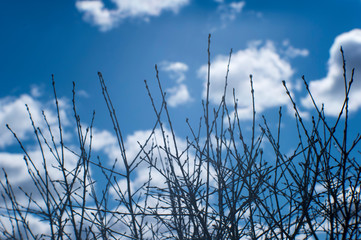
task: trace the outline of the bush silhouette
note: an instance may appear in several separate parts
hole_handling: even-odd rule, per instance
[[[315,115],[310,121],[302,119],[296,103],[284,82],[285,91],[294,107],[298,142],[291,155],[281,152],[280,143],[282,112],[280,107],[278,126],[275,135],[264,117],[259,129],[256,124],[255,103],[252,75],[250,81],[253,106],[253,117],[250,138],[244,136],[237,111],[237,101],[233,90],[234,106],[227,106],[225,99],[231,51],[226,75],[224,95],[219,105],[212,109],[209,105],[209,92],[210,78],[208,74],[207,95],[203,103],[204,114],[197,128],[192,127],[187,120],[190,134],[184,147],[176,136],[156,65],[156,79],[162,99],[158,108],[145,80],[145,84],[156,117],[156,121],[147,141],[139,144],[139,153],[134,157],[129,157],[115,110],[107,89],[103,76],[99,73],[101,88],[114,130],[121,158],[119,166],[116,158],[112,167],[104,166],[100,158],[92,156],[93,119],[89,127],[82,126],[75,102],[75,84],[73,90],[73,109],[79,147],[65,146],[63,139],[63,130],[54,78],[53,86],[58,118],[58,129],[52,129],[44,113],[47,129],[38,129],[28,108],[29,114],[42,159],[35,159],[28,151],[14,132],[8,126],[24,152],[24,161],[36,192],[30,192],[12,185],[4,169],[4,179],[0,181],[2,197],[0,225],[1,239],[301,239],[361,239],[360,193],[361,169],[359,164],[357,147],[361,137],[357,135],[355,139],[349,140],[349,95],[353,81],[353,72],[349,81],[344,74],[345,90],[344,104],[336,121],[332,124],[326,120],[323,109],[317,106],[303,76],[304,84],[314,105]],[[147,174],[136,183],[138,168],[147,169]],[[40,219],[45,232],[41,232],[33,223],[34,219]],[[102,185],[98,184],[94,171],[102,173]],[[266,155],[263,151],[264,144],[270,146],[273,152]],[[210,35],[208,45],[208,73],[210,68]],[[343,57],[344,71],[346,67]]]

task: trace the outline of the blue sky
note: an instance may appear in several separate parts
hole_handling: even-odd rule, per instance
[[[155,77],[154,65],[159,64],[161,79],[169,94],[174,96],[178,93],[178,102],[174,103],[175,115],[192,115],[199,112],[203,88],[204,77],[200,76],[199,70],[206,63],[207,34],[212,33],[211,53],[213,62],[218,56],[227,56],[232,47],[235,56],[239,53],[239,63],[232,62],[230,74],[243,79],[246,88],[249,80],[243,77],[253,73],[257,86],[257,68],[267,69],[267,64],[272,64],[271,57],[279,57],[272,65],[281,64],[289,69],[271,77],[280,94],[283,90],[279,82],[283,79],[295,85],[303,73],[309,82],[327,77],[330,51],[336,37],[361,27],[358,15],[361,5],[359,0],[335,1],[304,1],[297,3],[286,1],[208,1],[184,0],[154,1],[113,1],[39,1],[35,3],[23,2],[6,2],[1,9],[2,34],[1,49],[2,88],[0,98],[11,96],[15,98],[23,94],[30,94],[32,90],[38,89],[40,97],[34,99],[51,98],[50,92],[51,74],[55,75],[58,91],[61,96],[71,96],[72,81],[76,81],[77,89],[84,93],[84,110],[90,112],[94,109],[102,116],[104,104],[100,99],[100,91],[96,72],[101,70],[111,90],[111,94],[119,111],[127,114],[123,120],[127,134],[135,130],[149,128],[149,116],[152,112],[143,82],[145,78],[152,84]],[[222,86],[226,67],[225,60],[213,63],[219,67],[214,72],[214,86]],[[265,55],[265,62],[255,62],[236,71],[238,63],[242,65],[242,55],[247,62],[247,51],[256,59]],[[284,104],[287,100],[271,101],[271,107]],[[174,63],[180,63],[183,69],[172,69],[168,67]],[[358,62],[353,59],[348,62],[349,67],[357,67]],[[265,80],[273,70],[271,65],[270,71],[262,73]],[[104,117],[97,117],[98,121],[102,123]],[[183,81],[176,82],[180,74]],[[261,106],[260,112],[269,106]],[[351,54],[345,49],[346,57]]]
[[[0,21],[1,27],[0,50],[1,87],[0,92],[0,166],[15,170],[23,168],[14,159],[21,161],[21,150],[5,126],[7,122],[36,154],[32,139],[32,130],[24,104],[28,104],[36,121],[43,127],[41,110],[45,110],[52,124],[57,125],[51,85],[51,74],[55,75],[56,87],[63,111],[64,121],[69,130],[67,140],[71,144],[73,134],[70,130],[73,122],[71,109],[72,81],[76,81],[78,111],[84,124],[90,124],[92,111],[96,110],[95,125],[98,140],[94,144],[94,150],[105,153],[110,159],[116,155],[113,148],[114,140],[108,114],[101,93],[97,72],[102,72],[118,114],[123,133],[129,143],[137,137],[142,141],[153,126],[156,119],[144,85],[146,78],[159,106],[160,101],[156,83],[154,65],[158,65],[160,77],[168,97],[168,102],[178,136],[183,139],[187,134],[185,119],[189,118],[195,128],[202,113],[201,101],[204,97],[207,56],[207,37],[211,32],[211,104],[219,103],[223,87],[229,52],[233,48],[229,79],[229,90],[236,88],[240,111],[245,127],[250,126],[250,103],[249,74],[253,74],[255,89],[257,115],[264,114],[274,121],[279,106],[284,106],[285,122],[294,122],[290,103],[281,84],[282,79],[286,81],[306,118],[313,115],[300,76],[305,76],[318,103],[325,103],[327,117],[331,119],[338,114],[344,90],[339,48],[343,45],[348,69],[355,67],[355,81],[350,106],[352,120],[356,122],[360,120],[361,94],[360,72],[361,68],[361,0],[304,1],[258,0],[233,1],[223,0],[109,0],[40,1],[4,1],[0,9]],[[285,124],[283,132],[291,131],[293,127]]]

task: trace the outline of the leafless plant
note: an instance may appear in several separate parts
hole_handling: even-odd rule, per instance
[[[63,139],[63,130],[54,78],[53,87],[58,119],[58,128],[55,134],[43,112],[47,130],[37,127],[28,108],[29,116],[42,158],[34,159],[18,137],[9,127],[24,153],[24,161],[36,192],[30,192],[12,185],[4,168],[4,178],[0,181],[3,203],[0,210],[0,224],[1,238],[8,239],[292,239],[300,238],[329,239],[360,239],[360,190],[361,170],[358,158],[360,153],[357,149],[361,136],[350,139],[349,114],[349,96],[354,76],[347,80],[344,54],[341,47],[344,71],[345,99],[338,118],[332,123],[326,119],[323,108],[318,107],[303,76],[304,84],[314,105],[315,116],[309,122],[303,119],[296,103],[284,82],[285,90],[294,108],[298,143],[291,154],[281,153],[281,137],[282,108],[279,112],[278,127],[275,134],[266,119],[257,127],[253,79],[250,75],[250,86],[253,107],[251,134],[245,134],[242,130],[235,91],[233,90],[233,107],[227,106],[226,101],[229,68],[232,54],[231,50],[225,78],[224,94],[219,105],[212,109],[209,103],[211,77],[210,36],[208,42],[208,74],[206,98],[203,103],[204,115],[195,129],[187,120],[190,134],[185,145],[180,143],[175,132],[156,65],[156,79],[161,98],[160,106],[155,102],[146,80],[145,84],[156,118],[155,124],[146,142],[139,144],[139,153],[134,157],[129,157],[117,116],[101,72],[99,76],[102,91],[117,141],[123,168],[117,168],[117,158],[111,168],[103,164],[100,158],[92,155],[92,146],[94,113],[90,126],[84,129],[76,108],[75,83],[73,90],[73,110],[79,145],[75,151],[73,146],[66,146]],[[39,233],[30,222],[33,218],[40,219],[47,224],[48,232]],[[133,183],[141,166],[148,169],[148,176],[141,185]],[[274,153],[264,153],[263,146],[270,146]],[[101,177],[102,187],[96,184]],[[94,170],[102,174],[96,176]]]

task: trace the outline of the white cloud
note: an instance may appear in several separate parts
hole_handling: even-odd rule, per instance
[[[145,191],[159,191],[154,188],[167,188],[166,179],[163,174],[168,175],[167,172],[170,171],[169,164],[170,162],[174,163],[173,168],[179,179],[182,179],[182,170],[185,165],[186,155],[185,153],[179,158],[181,166],[177,164],[176,153],[172,138],[172,134],[169,129],[165,128],[164,129],[165,140],[163,136],[161,129],[157,128],[152,135],[152,130],[139,130],[134,132],[126,137],[125,142],[127,157],[129,161],[135,160],[138,164],[140,160],[146,158],[146,161],[151,161],[157,168],[157,170],[144,161],[136,166],[136,170],[132,172],[131,183],[131,189],[134,194],[134,198],[138,200],[137,205],[142,206],[146,204],[148,210],[153,209],[157,209],[158,213],[170,213],[170,211],[167,204],[158,201],[159,194],[150,194],[145,204]],[[180,154],[187,148],[187,141],[176,136],[177,148]],[[116,186],[125,191],[128,188],[127,183],[125,178],[118,178]],[[117,188],[112,188],[110,192],[115,200],[120,197]],[[190,171],[195,168],[193,158],[195,156],[190,156],[189,162],[190,166]],[[119,207],[115,211],[126,212],[129,210]],[[150,218],[146,220],[151,224],[154,220],[154,218]],[[150,179],[150,189],[145,185]],[[139,146],[138,142],[144,147],[144,151],[141,151],[141,147]],[[145,144],[150,135],[151,136],[150,140],[145,147]],[[144,152],[149,153],[149,159]],[[168,156],[165,150],[166,148],[169,154]]]
[[[351,76],[351,69],[355,67],[355,77],[350,94],[349,111],[354,112],[361,108],[361,82],[357,80],[361,75],[361,29],[354,29],[354,30],[341,34],[335,38],[334,42],[330,49],[330,54],[328,62],[328,71],[326,77],[316,80],[311,81],[309,85],[310,89],[318,105],[324,103],[325,107],[325,114],[333,116],[337,116],[341,109],[344,99],[345,92],[343,74],[342,59],[340,51],[342,45],[345,55],[347,69],[348,82]],[[307,96],[302,99],[302,104],[307,108],[314,108],[308,96]]]
[[[43,118],[42,109],[44,109],[48,122],[51,128],[55,144],[60,152],[58,120],[56,111],[54,101],[46,101],[42,102],[34,96],[40,96],[41,92],[37,91],[35,86],[31,90],[33,96],[26,94],[16,97],[8,97],[0,99],[0,121],[2,125],[0,127],[0,147],[6,150],[0,153],[0,168],[5,170],[17,201],[21,206],[28,206],[35,211],[45,209],[46,202],[39,191],[44,191],[45,187],[45,183],[39,180],[41,175],[43,180],[45,177],[44,159],[46,158],[47,170],[54,185],[50,184],[50,192],[56,197],[55,189],[52,186],[57,185],[57,190],[60,195],[63,193],[61,184],[57,184],[63,179],[63,175],[59,167],[56,150],[52,143],[52,138],[49,133],[48,128]],[[67,111],[69,105],[66,99],[59,98],[60,115],[63,123],[63,140],[67,142],[74,139],[72,133],[68,131],[69,121]],[[49,225],[45,222],[39,220],[35,213],[27,213],[27,219],[34,234],[46,234]],[[72,152],[64,149],[64,168],[70,171],[76,167],[79,157]],[[11,145],[15,143],[17,145],[15,138],[5,126],[7,122],[20,139],[28,154],[23,153],[19,146],[17,153],[6,152]],[[40,136],[40,141],[42,144],[42,150],[38,145],[25,104],[29,106],[35,125],[40,128],[49,146]],[[0,221],[5,224],[0,226],[0,231],[12,230],[5,212],[5,216],[0,217]],[[4,172],[0,170],[0,180],[2,184],[6,185]],[[31,195],[31,202],[29,199],[19,187]],[[5,201],[0,201],[0,208],[5,209]],[[28,163],[27,165],[24,159],[24,155],[27,155]],[[31,174],[38,180],[35,184]],[[5,194],[1,186],[0,188],[1,194]],[[67,147],[77,149],[73,146],[67,145]],[[79,172],[80,178],[83,172]],[[72,175],[68,174],[69,179]]]
[[[107,156],[112,163],[115,159],[121,160],[121,155],[119,149],[118,143],[116,138],[115,135],[110,132],[106,130],[100,130],[96,128],[93,128],[92,149],[95,151],[103,151]]]
[[[251,113],[252,111],[250,80],[249,75],[252,74],[255,93],[256,111],[261,112],[268,108],[288,104],[289,100],[281,81],[285,79],[288,83],[288,87],[292,89],[291,78],[294,72],[287,58],[283,57],[279,54],[271,41],[267,41],[263,46],[260,42],[251,42],[247,49],[241,50],[237,52],[233,53],[230,68],[228,79],[228,83],[226,103],[233,105],[233,99],[232,92],[234,87],[238,101],[240,117],[247,119],[252,117]],[[222,98],[224,90],[225,78],[228,61],[228,56],[224,55],[218,55],[212,63],[211,68],[210,97],[210,101],[215,104],[219,104]],[[206,97],[207,69],[207,65],[203,65],[198,72],[200,77],[204,79],[204,86],[203,97]]]
[[[165,89],[168,97],[167,98],[167,102],[170,107],[175,107],[179,105],[183,105],[192,101],[192,99],[189,92],[188,87],[183,83],[186,77],[185,74],[188,70],[188,65],[184,63],[180,62],[169,62],[165,61],[160,64],[160,68],[167,73],[170,78],[176,81],[176,85],[173,87]]]
[[[188,70],[188,65],[184,63],[180,62],[169,62],[165,61],[160,64],[161,70],[167,72],[172,79],[176,80],[177,83],[180,83],[184,81],[185,79],[185,74]]]
[[[9,146],[18,144],[12,133],[6,127],[7,123],[20,140],[34,161],[35,166],[42,169],[42,152],[37,144],[33,127],[29,117],[25,104],[27,104],[31,113],[32,118],[36,127],[40,128],[43,135],[47,140],[48,144],[52,147],[52,139],[42,113],[42,108],[52,131],[54,142],[59,143],[60,139],[58,123],[58,117],[55,109],[55,105],[54,101],[46,101],[42,102],[38,99],[26,94],[15,97],[7,97],[0,99],[0,148],[6,151]],[[30,177],[27,172],[27,168],[23,159],[24,153],[20,153],[0,152],[0,169],[4,168],[8,173],[11,182],[22,185],[31,183]],[[58,98],[59,108],[62,124],[63,141],[70,141],[72,134],[67,130],[70,123],[67,111],[70,107],[67,99]],[[39,133],[39,138],[43,145],[43,152],[50,164],[56,165],[53,154],[47,147]],[[31,92],[36,92],[36,95],[41,95],[37,87],[32,87]],[[59,171],[52,168],[52,176],[56,177],[55,173]],[[66,157],[74,159],[71,153],[67,152]],[[69,166],[75,166],[70,160]],[[17,150],[21,151],[20,145]],[[31,139],[35,141],[26,141]]]
[[[15,220],[14,219],[6,218],[2,218],[1,220],[0,229],[0,233],[1,239],[24,239],[24,236],[29,236],[29,232],[28,231],[27,234],[20,224],[19,230],[20,229],[22,229],[18,232],[14,228],[14,224]],[[40,236],[49,236],[50,232],[49,223],[46,222],[38,216],[36,216],[32,214],[26,214],[26,222],[31,230],[35,237],[34,236],[35,239],[39,237]],[[11,230],[13,229],[16,231]]]
[[[241,12],[242,8],[244,7],[245,3],[246,2],[243,1],[239,2],[233,2],[229,4],[230,8],[237,13]]]
[[[127,154],[128,159],[134,159],[138,154],[140,150],[140,146],[139,146],[138,142],[143,146],[145,145],[146,141],[152,133],[152,130],[139,130],[128,136],[127,135],[125,143]],[[144,149],[144,151],[149,152],[152,144],[164,147],[165,143],[163,137],[163,135],[160,129],[155,129],[154,133],[150,139],[147,145]],[[172,135],[171,131],[164,127],[164,135],[170,139],[165,140],[167,141],[167,146],[170,152],[175,156],[175,148],[173,143],[173,139],[171,139]],[[176,136],[176,140],[178,148],[178,150],[182,150],[186,149],[187,144],[185,140]],[[165,157],[165,155],[163,154],[160,156]]]
[[[116,8],[114,9],[110,9],[106,8],[102,0],[77,0],[76,3],[76,7],[80,12],[84,12],[84,19],[89,22],[90,22],[99,27],[101,31],[105,31],[109,30],[113,28],[121,21],[128,18],[138,18],[146,20],[150,17],[155,17],[160,15],[164,11],[172,11],[176,13],[183,7],[189,3],[189,0],[110,0],[115,4]]]
[[[139,161],[139,156],[145,156],[139,144],[144,146],[148,138],[152,135],[152,136],[144,149],[145,153],[146,152],[150,151],[152,144],[164,146],[161,130],[156,129],[153,135],[152,134],[152,130],[139,130],[135,131],[131,134],[125,137],[124,142],[126,155],[129,162],[135,161]],[[123,166],[122,157],[120,152],[118,143],[115,135],[107,130],[100,130],[93,127],[92,150],[100,152],[101,151],[105,153],[109,159],[112,164],[116,157],[121,165],[121,169]],[[179,145],[180,149],[184,149],[186,145],[185,141],[179,138],[175,138]],[[165,136],[172,136],[171,132],[167,129],[165,129]],[[173,145],[169,147],[172,153],[175,149]],[[141,152],[141,154],[138,153]],[[138,157],[138,159],[135,158]]]
[[[150,156],[153,157],[152,162],[160,169],[166,166],[160,162],[168,162],[167,155],[164,149],[168,149],[171,156],[176,156],[175,147],[171,138],[173,134],[166,128],[164,128],[164,132],[166,140],[164,141],[163,135],[160,129],[156,129],[152,135],[152,130],[140,130],[133,132],[133,134],[127,136],[124,143],[125,145],[128,163],[134,162],[139,163],[142,159],[146,158],[146,154],[143,152],[150,153]],[[132,190],[135,190],[143,186],[146,181],[148,180],[150,168],[148,163],[143,162],[138,165],[136,169],[134,179],[132,182]],[[164,186],[165,180],[163,176],[157,171],[153,169],[152,174],[152,186],[155,186],[159,187]],[[183,139],[176,137],[177,146],[180,154],[187,146],[187,142]],[[119,149],[113,148],[113,153],[109,154],[109,156],[119,155]],[[119,181],[119,185],[124,187],[126,190],[126,180],[124,179]],[[176,170],[177,174],[180,174],[179,166],[176,166]],[[123,166],[123,161],[117,161],[121,164],[121,169]],[[182,161],[186,160],[184,155],[181,158]],[[142,145],[144,148],[142,151],[141,147]],[[166,143],[167,147],[164,147]],[[112,191],[114,195],[116,193]],[[149,141],[146,143],[149,138]]]
[[[43,155],[46,160],[48,175],[53,183],[54,184],[49,184],[49,192],[57,199],[57,191],[60,195],[60,199],[64,194],[63,187],[60,183],[64,179],[58,162],[51,151],[43,144],[43,150],[36,146],[29,146],[27,152],[33,162],[26,165],[23,158],[24,154],[20,154],[0,152],[0,169],[5,169],[10,184],[13,190],[13,193],[16,198],[17,203],[25,207],[29,206],[29,208],[33,210],[26,214],[26,218],[30,225],[30,227],[34,234],[45,234],[49,232],[49,225],[47,221],[43,221],[37,213],[37,211],[41,212],[46,211],[46,202],[44,199],[45,183],[40,180],[40,177],[45,180],[45,174],[43,162]],[[79,158],[71,152],[65,149],[64,156],[64,167],[70,172],[75,169]],[[6,229],[11,232],[12,226],[7,224],[0,226],[0,231],[4,231]],[[4,223],[8,222],[9,218],[4,211],[4,215],[0,217],[0,221]],[[2,184],[6,185],[5,177],[2,171],[0,173],[0,180]],[[4,201],[0,201],[0,209],[6,209]],[[81,195],[75,193],[73,197],[79,201]],[[75,191],[81,191],[76,187],[80,184],[76,182],[74,187]],[[31,196],[31,201],[29,201],[29,196],[26,196],[20,187],[28,194]],[[8,206],[12,204],[9,201],[8,196],[6,196]],[[78,177],[82,178],[83,171],[80,171]],[[5,195],[4,190],[0,186],[0,192]],[[32,172],[36,180],[31,177],[29,172]],[[50,204],[56,205],[52,200]],[[71,178],[71,173],[66,177]],[[12,212],[9,212],[9,216],[11,216]],[[47,142],[51,142],[49,138]],[[25,211],[23,213],[25,216]]]
[[[294,58],[299,56],[306,57],[309,55],[309,51],[306,49],[299,49],[292,46],[290,44],[289,40],[285,40],[284,42],[283,40],[283,46],[287,48],[284,50],[283,51],[284,54],[290,58]]]
[[[0,169],[4,168],[9,176],[10,183],[18,185],[24,187],[25,185],[35,189],[35,187],[28,173],[28,169],[25,163],[24,158],[25,153],[16,153],[0,152]],[[26,147],[28,154],[41,175],[43,175],[43,154],[47,162],[49,174],[51,175],[52,179],[61,179],[63,176],[57,167],[53,167],[59,165],[52,152],[47,148],[43,141],[43,153],[38,146],[32,146]],[[76,166],[76,162],[79,158],[69,151],[65,150],[64,155],[66,160],[65,163],[66,169],[72,169]],[[30,169],[34,170],[32,164],[28,164]],[[31,189],[29,188],[23,188],[26,189]],[[48,139],[49,143],[51,141]],[[3,177],[1,172],[1,177]]]
[[[36,145],[24,146],[27,150],[27,156],[28,164],[26,164],[24,159],[25,153],[16,153],[0,152],[0,169],[5,169],[9,182],[11,185],[18,202],[24,206],[27,206],[28,199],[19,187],[20,187],[28,193],[30,194],[33,201],[37,202],[38,205],[31,204],[34,209],[38,209],[38,206],[45,207],[45,203],[42,198],[40,191],[44,190],[45,186],[44,185],[45,183],[41,181],[34,183],[35,180],[30,176],[30,171],[39,181],[40,175],[43,180],[45,178],[44,159],[46,159],[47,169],[49,176],[53,182],[57,182],[63,180],[63,175],[60,169],[58,160],[54,157],[54,153],[49,149],[43,141],[42,145],[43,149]],[[79,158],[71,152],[65,149],[64,154],[64,168],[70,171],[76,167]],[[6,183],[3,171],[0,171],[0,181],[5,185]],[[50,192],[55,195],[55,190],[52,184],[49,188]],[[61,194],[61,188],[58,184],[57,189]],[[4,202],[0,202],[0,207],[4,207]],[[0,187],[1,195],[5,191]],[[33,144],[37,144],[35,140]],[[50,139],[47,140],[50,144]],[[2,219],[0,216],[0,222]],[[39,228],[33,228],[36,230]],[[70,179],[71,175],[68,176]],[[79,176],[81,176],[81,172]]]
[[[19,154],[3,152],[0,152],[0,167],[5,169],[7,173],[11,183],[16,183],[25,182],[30,180],[27,171],[23,158],[24,154]]]
[[[36,98],[41,96],[43,95],[43,91],[42,90],[39,86],[34,85],[31,87],[31,91],[30,92],[32,97]]]
[[[0,169],[5,169],[8,175],[9,180],[16,190],[16,194],[20,194],[17,200],[25,200],[23,194],[16,186],[20,186],[30,192],[34,193],[33,197],[35,200],[40,197],[28,172],[29,168],[35,173],[34,166],[39,170],[39,174],[43,175],[43,155],[49,166],[48,170],[54,180],[62,178],[59,170],[54,167],[59,165],[54,156],[54,148],[50,134],[42,113],[43,108],[47,119],[52,131],[54,142],[59,144],[60,140],[59,136],[58,119],[54,101],[46,101],[42,102],[38,99],[27,94],[24,94],[17,97],[7,97],[0,99],[0,149],[4,149],[4,152],[0,152]],[[69,105],[66,99],[59,98],[58,100],[62,122],[63,140],[67,141],[71,140],[72,134],[67,130],[70,123],[67,112]],[[40,128],[49,145],[53,148],[50,150],[40,135],[39,136],[43,149],[38,146],[34,131],[25,104],[29,106],[32,118],[36,127]],[[24,154],[21,149],[12,133],[5,127],[7,123],[21,141],[28,154],[27,159],[32,159],[33,163],[26,166],[24,159]],[[66,165],[67,169],[71,169],[75,167],[77,157],[69,151],[65,151]],[[15,144],[22,153],[16,153],[6,152],[8,148],[6,148]],[[37,90],[37,87],[33,87],[31,91],[33,95],[40,96],[41,92]],[[4,175],[0,171],[0,181],[4,182]]]
[[[13,131],[16,132],[17,136],[22,139],[27,138],[28,136],[33,130],[29,120],[29,116],[26,109],[25,104],[27,104],[33,108],[32,113],[33,117],[35,121],[39,121],[41,118],[41,112],[40,108],[39,103],[30,96],[25,94],[17,98],[7,97],[0,100],[0,124],[0,148],[3,148],[12,144],[16,142],[15,138],[10,131],[6,128],[6,124],[9,124]]]
[[[10,127],[16,134],[20,139],[25,140],[29,139],[29,136],[33,136],[32,134],[34,130],[29,119],[29,115],[26,109],[25,103],[28,105],[33,119],[38,125],[36,126],[45,126],[45,123],[43,119],[42,110],[43,108],[47,118],[49,124],[56,126],[57,122],[57,116],[54,110],[52,110],[53,101],[42,104],[38,99],[31,96],[27,94],[24,94],[18,97],[7,97],[0,99],[0,149],[11,145],[15,143],[16,141],[12,133],[6,128],[6,124],[9,124]],[[68,108],[66,100],[62,99],[58,99],[61,110],[60,112],[63,124],[68,125],[69,123],[67,115],[64,110]],[[32,92],[36,92],[37,95],[39,92],[33,89],[32,88]]]
[[[118,15],[117,11],[104,8],[104,3],[101,1],[77,1],[76,4],[77,9],[81,12],[84,12],[84,20],[92,23],[99,26],[100,30],[104,31],[109,30],[114,27],[115,24],[118,20]]]
[[[187,86],[183,84],[181,84],[171,88],[167,89],[167,93],[170,95],[167,100],[167,104],[172,107],[175,107],[179,105],[185,104],[193,100],[192,99],[190,96]]]
[[[220,12],[222,21],[231,21],[235,20],[236,16],[241,12],[245,5],[245,1],[235,2],[230,3],[228,4],[224,4],[223,1],[220,1],[220,5],[218,8],[219,13]]]
[[[84,98],[88,98],[91,96],[84,90],[79,90],[76,92],[77,96]]]

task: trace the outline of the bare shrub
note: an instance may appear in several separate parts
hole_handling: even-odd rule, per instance
[[[350,139],[349,118],[349,95],[353,81],[353,71],[349,82],[344,74],[345,93],[344,104],[337,119],[332,124],[327,120],[323,108],[317,106],[303,76],[304,84],[314,105],[315,116],[309,121],[302,118],[296,103],[284,82],[284,86],[294,108],[298,143],[290,154],[282,153],[280,148],[282,112],[280,107],[278,125],[275,135],[264,116],[262,124],[257,128],[253,79],[250,75],[250,82],[253,106],[253,116],[250,134],[244,135],[237,110],[237,100],[233,91],[234,104],[230,107],[225,103],[228,73],[232,54],[231,50],[225,80],[224,95],[219,105],[212,109],[209,103],[210,68],[210,35],[208,49],[208,72],[207,95],[203,105],[204,112],[197,128],[192,127],[187,120],[190,134],[183,142],[176,136],[156,65],[156,77],[161,99],[160,107],[155,101],[146,81],[145,83],[156,118],[155,124],[146,141],[139,144],[139,152],[134,156],[129,156],[115,110],[102,75],[99,73],[100,84],[116,137],[123,167],[117,168],[118,160],[110,167],[103,164],[100,158],[92,156],[93,122],[84,130],[75,105],[75,83],[73,93],[73,110],[79,144],[77,148],[64,145],[62,123],[54,79],[53,87],[58,116],[58,128],[55,133],[44,116],[47,129],[38,129],[29,109],[29,115],[41,156],[32,156],[9,126],[24,153],[24,159],[34,191],[12,185],[4,168],[1,183],[2,202],[0,212],[1,239],[296,239],[300,238],[329,239],[360,239],[360,169],[357,147],[361,137],[357,135],[354,139]],[[269,146],[274,152],[265,154],[263,146]],[[101,177],[103,184],[96,184]],[[95,170],[102,174],[95,176]],[[142,170],[142,178],[137,174]],[[344,73],[346,68],[343,57]]]

